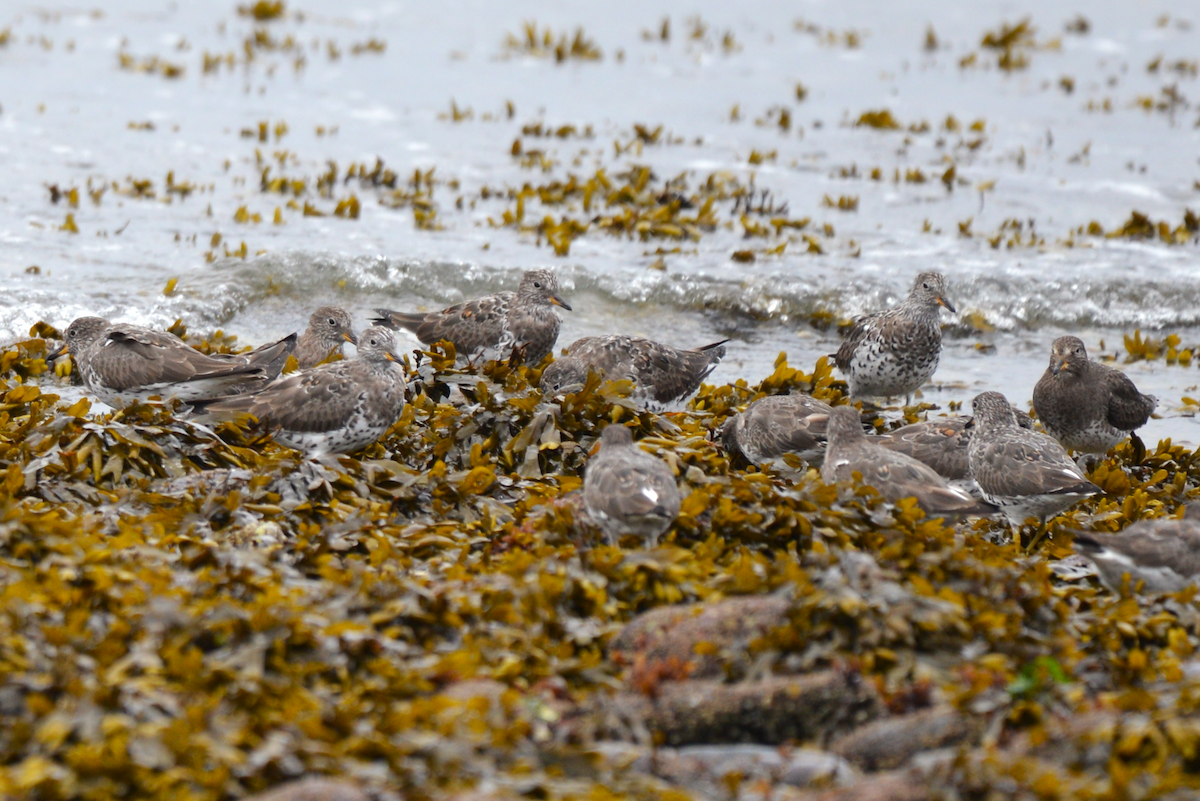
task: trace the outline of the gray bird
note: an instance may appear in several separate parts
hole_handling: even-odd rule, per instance
[[[977,500],[964,490],[951,486],[930,467],[904,454],[892,451],[875,442],[864,433],[859,413],[852,405],[834,407],[829,419],[827,452],[821,470],[822,480],[829,484],[852,480],[854,473],[858,473],[863,483],[873,487],[891,503],[913,496],[928,516],[948,518],[987,515],[996,512],[995,507]]]
[[[296,346],[296,334],[244,354],[204,354],[170,333],[128,324],[112,324],[100,317],[81,317],[72,322],[65,331],[63,345],[47,355],[47,362],[69,352],[88,392],[114,409],[154,397],[190,402],[214,398],[228,393],[266,385],[278,375],[287,357]]]
[[[1184,519],[1166,518],[1138,521],[1119,533],[1075,532],[1074,549],[1093,563],[1103,584],[1114,592],[1119,592],[1127,574],[1132,588],[1147,594],[1161,594],[1178,592],[1190,585],[1200,585],[1200,520],[1185,515]]]
[[[216,419],[234,419],[248,414],[263,426],[274,430],[275,439],[286,446],[313,456],[335,453],[353,453],[377,441],[400,418],[405,402],[405,377],[394,353],[396,344],[394,332],[382,327],[369,327],[360,337],[356,358],[326,364],[279,378],[260,392],[227,398],[204,404],[203,411]]]
[[[587,464],[583,487],[584,505],[590,517],[599,527],[610,544],[616,545],[622,534],[633,534],[645,540],[650,547],[656,547],[660,536],[670,528],[680,510],[681,498],[673,475],[667,464],[634,445],[631,431],[622,425],[609,423],[600,436],[600,450]]]
[[[721,429],[720,436],[723,447],[730,455],[739,454],[752,464],[781,463],[784,454],[793,453],[813,467],[820,467],[825,455],[827,426],[833,407],[808,395],[790,394],[763,397],[753,402],[743,411],[727,420]]]
[[[430,345],[445,339],[453,344],[459,356],[469,361],[520,358],[527,364],[536,365],[552,352],[560,330],[561,319],[552,307],[559,306],[571,311],[571,306],[560,296],[557,275],[550,270],[541,269],[526,271],[516,292],[507,291],[452,306],[441,311],[426,313],[412,313],[376,309],[377,316],[371,322],[396,330],[403,328],[413,332],[422,343]]]
[[[1020,527],[1028,517],[1035,517],[1041,523],[1087,497],[1102,491],[1090,481],[1056,440],[1043,434],[1019,427],[1010,403],[998,391],[978,394],[972,401],[973,427],[969,445],[969,462],[972,473],[986,500],[998,506],[1014,528]]]
[[[1046,431],[1066,447],[1082,453],[1103,454],[1144,425],[1157,405],[1157,398],[1139,392],[1131,380],[1121,370],[1089,360],[1083,341],[1073,336],[1063,336],[1054,341],[1048,368],[1033,390],[1033,405]]]
[[[343,347],[346,342],[357,345],[357,339],[352,327],[352,320],[349,314],[341,308],[330,306],[322,306],[310,315],[307,328],[300,334],[294,354],[300,369],[307,369],[316,366],[335,354],[342,355]]]
[[[944,478],[952,482],[969,482],[973,486],[969,463],[969,446],[971,435],[970,416],[947,416],[911,424],[880,435],[876,439],[878,444],[916,459],[928,465]],[[1032,430],[1033,422],[1029,415],[1014,407],[1014,413],[1020,426]]]
[[[938,366],[942,345],[939,311],[944,307],[954,314],[955,308],[946,297],[946,280],[940,273],[926,272],[917,276],[906,300],[892,308],[863,317],[856,321],[847,334],[834,358],[839,369],[846,375],[852,397],[904,397],[910,405],[912,394],[931,378]]]
[[[680,349],[644,338],[621,335],[583,337],[566,348],[567,355],[558,358],[543,371],[540,384],[542,392],[550,396],[583,387],[589,372],[594,370],[606,380],[631,380],[635,386],[632,398],[644,406],[658,410],[677,407],[692,396],[725,355],[724,341],[689,350]]]

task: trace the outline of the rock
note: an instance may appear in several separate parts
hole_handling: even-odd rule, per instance
[[[876,774],[846,787],[819,791],[810,791],[790,796],[790,801],[930,801],[930,788],[927,782],[906,772]]]
[[[461,701],[465,701],[477,698],[483,698],[488,701],[489,707],[496,708],[501,707],[504,693],[508,690],[508,686],[491,679],[479,678],[459,681],[446,686],[439,694],[445,697]]]
[[[827,786],[848,784],[860,778],[858,772],[842,758],[824,751],[806,748],[794,749],[752,744],[688,746],[680,748],[655,748],[619,743],[597,743],[594,750],[619,769],[650,774],[671,784],[715,801],[735,801],[744,795],[737,789],[749,785],[776,787],[786,786],[807,787],[819,782]]]
[[[287,783],[268,791],[247,797],[244,801],[370,801],[369,796],[358,786],[349,782],[324,778],[311,777]]]
[[[883,708],[877,693],[859,674],[831,671],[806,676],[769,678],[763,681],[731,684],[709,681],[689,681],[662,685],[646,723],[649,729],[662,737],[664,744],[675,746],[694,744],[729,743],[779,744],[790,741],[823,741],[877,718]]]
[[[754,657],[749,645],[772,629],[788,623],[787,613],[791,605],[790,599],[771,596],[734,598],[710,604],[701,603],[657,608],[635,618],[611,641],[610,650],[615,659],[628,665],[676,662],[680,665],[690,665],[687,675],[691,679],[723,677],[728,674],[743,675]],[[704,653],[697,653],[697,646],[702,644]]]
[[[974,743],[982,733],[984,718],[967,718],[953,707],[938,707],[899,717],[877,720],[838,738],[830,744],[829,750],[865,771],[888,770],[902,766],[919,753],[967,742]]]

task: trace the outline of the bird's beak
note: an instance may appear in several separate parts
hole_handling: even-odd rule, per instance
[[[955,308],[946,298],[939,296],[936,298],[936,302],[941,306],[945,308],[952,313],[957,313]]]
[[[1056,375],[1064,369],[1070,366],[1069,360],[1065,359],[1056,359],[1051,362],[1050,369],[1052,374]]]
[[[550,294],[550,302],[555,305],[557,305],[569,311],[572,311],[572,306],[556,294]]]
[[[358,345],[358,339],[356,335],[351,331],[343,332],[343,336],[344,340],[356,346]]]
[[[399,363],[399,359],[393,354],[389,351],[384,354],[385,358],[390,361],[395,363]]]
[[[53,361],[65,354],[68,349],[65,343],[63,345],[51,352],[45,357],[45,361],[48,363]]]
[[[963,430],[972,430],[975,426],[975,420],[973,416],[964,424]]]

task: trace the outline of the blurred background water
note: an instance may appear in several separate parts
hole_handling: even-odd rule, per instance
[[[782,3],[429,3],[353,0],[247,4],[115,0],[69,10],[10,3],[0,10],[0,272],[0,337],[23,338],[37,319],[61,326],[83,313],[160,326],[181,318],[194,331],[223,328],[255,343],[295,330],[322,302],[345,305],[362,325],[373,306],[429,309],[514,285],[526,267],[558,268],[571,303],[559,345],[592,333],[633,332],[688,347],[730,337],[729,355],[712,380],[764,377],[782,350],[801,368],[838,347],[837,321],[895,302],[921,269],[947,273],[959,315],[947,315],[946,354],[925,399],[942,404],[993,387],[1026,404],[1056,335],[1081,334],[1091,351],[1124,357],[1124,333],[1180,334],[1183,348],[1200,341],[1200,282],[1193,211],[1200,212],[1200,110],[1196,105],[1200,14],[1183,2]],[[1160,396],[1162,416],[1145,434],[1195,442],[1196,369],[1158,361],[1128,365],[1138,386]],[[695,237],[612,232],[612,221],[631,208],[695,218],[708,194],[716,197]],[[635,183],[629,198],[541,204],[536,190],[597,181],[598,170],[613,188]],[[550,244],[564,219],[578,223],[562,256]]]

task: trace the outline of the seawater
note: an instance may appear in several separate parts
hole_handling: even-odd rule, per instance
[[[281,18],[260,22],[229,4],[117,0],[79,9],[0,8],[0,161],[5,177],[0,193],[0,337],[21,339],[38,319],[62,326],[82,313],[159,326],[181,318],[195,332],[224,328],[255,344],[298,328],[317,304],[343,304],[362,326],[374,307],[430,309],[514,285],[526,267],[554,266],[572,303],[559,344],[590,334],[626,331],[689,347],[729,337],[729,354],[712,380],[764,377],[781,351],[805,369],[838,346],[836,326],[813,326],[812,319],[845,319],[896,302],[922,269],[947,273],[959,315],[946,315],[946,354],[925,400],[943,404],[995,388],[1026,404],[1056,335],[1077,332],[1094,352],[1122,357],[1124,333],[1181,334],[1185,346],[1200,342],[1200,280],[1194,243],[1088,235],[1089,223],[1118,230],[1135,210],[1174,229],[1200,204],[1196,54],[1200,52],[1200,16],[1186,3],[740,3],[530,3],[288,2]],[[535,233],[494,225],[513,204],[505,191],[648,166],[659,182],[679,176],[692,188],[713,176],[751,187],[773,214],[747,216],[764,226],[771,215],[811,221],[776,255],[783,238],[745,238],[741,206],[717,204],[719,226],[693,242],[611,236],[594,225],[560,257]],[[1183,398],[1198,392],[1196,370],[1157,361],[1127,367],[1140,387],[1159,396],[1162,418],[1149,425],[1145,439],[1200,440]],[[405,186],[415,171],[434,176],[435,231],[418,227],[412,209],[387,206],[387,191],[342,180],[347,165],[381,161]],[[555,41],[581,33],[600,58],[558,60],[506,44],[524,40],[526,23]],[[308,183],[303,197],[261,191],[265,170]],[[891,131],[856,124],[864,113],[887,110],[900,127]],[[1028,25],[1009,51],[983,45],[1023,21]],[[528,223],[547,215],[587,218],[578,207],[545,209],[531,202]],[[361,202],[357,218],[334,217],[335,202],[352,194]],[[536,125],[577,130],[568,138],[530,136],[523,131]],[[332,161],[340,180],[327,198],[314,191]],[[513,140],[543,152],[540,160],[513,157]],[[739,250],[757,251],[753,263],[730,259]],[[638,143],[637,126],[660,135]]]

